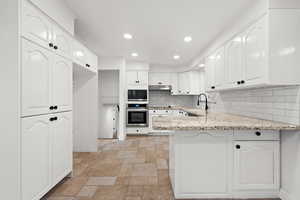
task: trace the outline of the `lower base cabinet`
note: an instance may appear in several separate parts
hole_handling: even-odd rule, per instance
[[[22,151],[21,172],[22,176],[21,178],[22,200],[38,200],[50,190],[54,186],[72,171],[72,112],[68,112],[62,113],[48,115],[44,115],[25,118],[22,119]]]
[[[186,132],[176,132],[170,137],[169,168],[169,173],[175,197],[179,199],[189,199],[194,198],[198,199],[215,198],[227,199],[234,198],[240,199],[255,198],[277,198],[280,187],[280,150],[279,131],[263,131],[259,132],[251,131],[242,132],[224,131],[196,132],[192,131]]]
[[[235,141],[234,148],[234,190],[254,190],[258,189],[263,190],[274,190],[279,189],[279,177],[280,155],[279,148],[280,150],[280,145],[279,141]]]

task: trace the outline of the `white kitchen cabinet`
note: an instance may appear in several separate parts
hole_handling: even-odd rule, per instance
[[[22,36],[37,44],[49,49],[52,48],[48,45],[53,45],[52,25],[49,19],[42,14],[42,12],[37,9],[31,4],[27,1],[22,1],[23,6],[22,7]]]
[[[149,75],[149,85],[171,85],[171,73],[163,72],[150,72]]]
[[[88,57],[87,53],[87,49],[81,44],[77,41],[73,40],[73,48],[72,46],[73,52],[73,56],[74,62],[81,66],[82,66],[86,67],[87,55]]]
[[[72,171],[72,153],[73,149],[72,142],[72,112],[67,112],[63,113],[52,115],[58,119],[52,123],[51,127],[52,149],[52,158],[52,186],[58,183]]]
[[[179,88],[178,84],[179,80],[178,73],[171,73],[171,84],[172,86],[171,95],[178,95],[179,93]]]
[[[203,78],[200,73],[199,71],[189,71],[187,72],[179,73],[178,78],[179,76],[178,85],[178,95],[199,95],[203,89],[202,90],[203,86],[204,82],[203,83]]]
[[[22,119],[22,128],[21,139],[22,137],[21,162],[22,200],[35,200],[39,199],[50,189],[52,184],[51,179],[51,132],[49,116],[42,116],[26,118]]]
[[[22,116],[27,116],[41,114],[50,112],[49,107],[51,103],[51,99],[50,95],[51,91],[50,76],[52,63],[53,61],[51,52],[35,44],[23,39],[22,42],[22,85]]]
[[[59,112],[64,111],[68,111],[72,110],[72,105],[73,87],[73,83],[72,62],[60,56],[56,55],[54,55],[54,59],[53,64],[51,70],[52,70],[51,77],[51,91],[52,89],[51,98],[51,105],[57,106],[58,108],[54,111]]]
[[[279,141],[236,141],[234,144],[234,190],[278,190],[280,181],[279,180],[280,168],[279,170],[280,162],[280,146]]]
[[[64,58],[56,55],[45,49],[24,39],[22,41],[22,117],[62,111],[72,110],[72,67],[71,62]]]
[[[89,67],[90,70],[94,72],[97,72],[98,70],[98,57],[92,52],[88,50],[87,51],[87,63]]]
[[[214,53],[210,55],[206,58],[206,91],[237,89],[256,87],[291,85],[296,85],[300,84],[300,78],[296,75],[300,73],[299,63],[300,65],[300,52],[295,50],[300,48],[299,38],[299,34],[296,34],[300,29],[298,25],[300,14],[293,9],[269,9],[265,15],[260,17],[244,30],[236,34],[236,36],[228,41],[225,46],[225,68],[211,67],[216,64],[214,59],[210,58],[216,58]],[[221,84],[222,76],[224,68],[226,73],[225,76],[225,83]]]
[[[22,184],[22,200],[36,200],[40,199],[54,186],[72,171],[72,112],[66,112],[64,113],[45,115],[23,118],[21,122],[22,130],[21,136],[22,138],[22,154],[21,158]]]
[[[211,55],[205,59],[205,85],[206,91],[210,91],[215,89],[215,61],[215,57],[213,54]]]
[[[172,186],[176,198],[203,198],[212,197],[216,198],[221,197],[221,198],[230,197],[229,188],[231,165],[230,152],[230,138],[233,133],[220,133],[216,132],[202,133],[198,133],[185,133],[181,135],[175,135],[170,138],[172,146],[170,149],[174,150],[170,164],[170,168],[174,170]]]
[[[206,59],[206,89],[209,91],[211,91],[219,89],[223,87],[225,82],[225,72],[226,74],[225,65],[225,56],[224,47],[222,47],[216,51],[212,54]]]
[[[214,62],[215,68],[214,73],[215,71],[215,82],[214,86],[217,88],[220,88],[224,86],[225,80],[225,66],[224,51],[224,47],[221,47],[221,48],[217,50],[215,54],[215,58]]]
[[[72,59],[72,45],[73,47],[72,41],[73,41],[71,37],[65,32],[60,28],[57,26],[53,26],[53,37],[54,49],[57,54],[65,57],[69,59]]]
[[[127,71],[126,76],[127,74],[127,87],[131,89],[148,89],[148,71]]]
[[[226,83],[229,87],[233,87],[241,84],[241,80],[243,79],[244,75],[244,70],[243,50],[243,34],[235,36],[231,41],[229,41],[225,48],[225,53],[226,51],[225,58],[225,68],[227,69],[226,78]]]
[[[267,17],[264,17],[256,23],[247,30],[244,36],[244,44],[245,62],[244,73],[245,77],[244,81],[248,84],[260,83],[263,82],[266,77],[267,69],[268,62],[267,61],[268,50],[267,49]]]
[[[178,85],[178,89],[179,91],[178,90],[179,95],[186,95],[190,94],[190,87],[189,80],[189,76],[188,72],[181,72],[183,73],[179,73],[178,78],[179,76]]]

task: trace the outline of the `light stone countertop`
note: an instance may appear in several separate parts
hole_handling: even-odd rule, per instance
[[[207,115],[204,110],[190,108],[178,107],[172,107],[172,109],[177,110],[182,110],[198,116],[193,117],[187,116],[174,116],[154,117],[152,123],[153,129],[158,130],[183,131],[191,131],[196,130],[200,131],[211,130],[300,130],[300,126],[284,123],[278,122],[247,117],[236,115],[221,113],[208,112]]]

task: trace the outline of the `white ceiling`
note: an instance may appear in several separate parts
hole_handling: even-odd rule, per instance
[[[76,28],[76,33],[80,39],[84,42],[100,56],[123,56],[128,59],[132,59],[131,52],[137,52],[140,56],[134,59],[146,61],[153,65],[181,66],[187,65],[194,59],[223,31],[246,9],[255,1],[253,0],[83,0],[65,0],[73,11],[77,17]],[[134,36],[133,40],[128,41],[123,39],[123,33],[130,33]],[[194,40],[190,43],[184,43],[183,38],[188,35],[192,36]],[[176,61],[172,58],[174,54],[179,54],[182,58]]]

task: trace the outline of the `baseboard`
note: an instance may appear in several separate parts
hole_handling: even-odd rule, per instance
[[[279,193],[279,196],[281,200],[297,200],[297,199],[291,196],[286,190],[282,189],[281,189]]]

